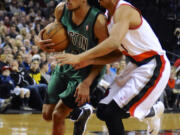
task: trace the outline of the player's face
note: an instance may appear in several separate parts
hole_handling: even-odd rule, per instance
[[[79,9],[81,4],[82,0],[66,0],[66,6],[68,9],[69,10],[73,11]]]

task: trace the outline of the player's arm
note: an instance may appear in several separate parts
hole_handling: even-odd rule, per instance
[[[116,50],[115,50],[108,54],[104,56],[95,58],[96,59],[91,59],[90,62],[91,64],[96,65],[103,65],[112,63],[118,61],[120,61],[121,57],[122,59],[122,54],[120,50],[118,49]]]
[[[79,63],[81,64],[76,64],[72,66],[76,69],[80,69],[85,67],[89,65],[104,65],[112,63],[118,61],[120,61],[122,57],[122,54],[120,50],[118,49],[114,51],[113,51],[110,53],[104,56],[99,57],[89,60]]]
[[[65,4],[65,2],[62,2],[57,5],[54,13],[55,17],[55,22],[59,22],[61,17],[62,16]]]
[[[107,22],[105,16],[103,14],[99,14],[95,23],[94,28],[94,33],[95,37],[98,41],[98,43],[102,42],[103,41],[109,36],[107,28]],[[87,78],[84,80],[88,80],[91,84],[92,83],[96,76],[101,72],[102,68],[105,65],[93,65],[91,71],[91,72]]]
[[[122,54],[119,49],[117,49],[108,54],[104,56],[98,57],[94,59],[91,59],[90,62],[91,64],[96,65],[103,65],[114,62],[120,59],[122,55]],[[96,37],[100,37],[97,39],[99,39],[99,43],[100,43],[106,39],[107,37],[108,32],[107,27],[107,22],[104,16],[105,15],[101,15],[100,17],[99,15],[99,23],[98,21],[96,26],[95,24],[95,31],[94,29]],[[102,25],[100,24],[104,24],[105,25],[100,26]],[[106,27],[103,26],[106,25]],[[100,28],[101,26],[102,28]],[[105,35],[104,33],[105,31]]]
[[[90,99],[89,94],[89,90],[91,89],[89,89],[94,80],[99,74],[101,71],[103,67],[102,65],[93,65],[90,73],[83,81],[83,82],[79,84],[75,93],[76,98],[76,102],[78,102],[78,105],[82,105],[83,104],[87,101],[89,102]],[[94,31],[93,29],[95,37],[98,41],[98,43],[102,42],[104,40],[108,37],[108,31],[106,25],[106,20],[104,15],[100,14],[99,14],[97,18],[94,26]]]
[[[111,52],[118,49],[120,46],[122,42],[122,41],[126,34],[129,28],[134,27],[139,25],[141,21],[140,21],[141,19],[139,13],[133,8],[127,5],[122,5],[124,6],[120,6],[116,11],[114,15],[114,24],[111,31],[110,30],[110,35],[107,39],[102,42],[97,46],[96,47],[89,50],[79,55],[80,62],[81,61],[85,61],[89,59],[93,59],[98,57],[103,56],[110,53]],[[137,18],[139,19],[136,19]]]
[[[52,49],[49,48],[52,47],[54,45],[55,45],[52,41],[51,39],[44,40],[42,39],[42,35],[45,31],[45,29],[43,29],[39,32],[38,36],[35,37],[35,44],[40,47],[43,51],[50,52],[54,52],[54,50]],[[65,4],[66,3],[62,2],[58,4],[55,9],[54,16],[55,14],[55,18],[54,22],[58,22],[60,19],[62,15],[64,6]]]
[[[58,61],[64,64],[73,64],[71,65],[79,64],[83,63],[87,61],[89,62],[93,62],[92,60],[99,57],[104,56],[116,50],[118,50],[125,36],[129,29],[129,28],[133,28],[137,26],[141,23],[141,18],[139,12],[135,9],[127,5],[122,5],[124,6],[121,6],[117,9],[116,10],[113,17],[114,24],[111,29],[109,37],[95,47],[87,51],[75,56],[73,55],[68,54],[64,55],[61,55],[57,57]],[[106,57],[108,57],[107,55]],[[92,61],[89,61],[90,60]]]
[[[104,65],[108,63],[111,63],[120,59],[121,57],[122,56],[120,51],[118,50],[116,50],[111,53],[102,57],[92,60],[93,67],[92,68],[91,72],[87,78],[84,80],[90,83],[91,84],[95,78],[101,71],[103,66],[101,65]],[[95,23],[94,30],[94,34],[97,39],[98,39],[98,43],[100,43],[105,40],[109,36],[107,28],[107,21],[104,15],[100,14],[99,15]]]

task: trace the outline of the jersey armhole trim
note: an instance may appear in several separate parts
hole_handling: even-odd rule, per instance
[[[126,5],[131,7],[138,11],[141,19],[141,23],[135,27],[133,28],[128,28],[131,30],[135,30],[139,28],[140,28],[141,24],[142,26],[143,21],[142,14],[140,10],[132,5],[125,3],[124,3],[119,6],[119,7],[123,5]]]

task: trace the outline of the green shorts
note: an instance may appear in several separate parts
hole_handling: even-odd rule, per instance
[[[78,72],[73,69],[72,68],[72,67],[61,66],[56,66],[55,71],[52,73],[50,81],[48,85],[47,96],[46,94],[45,103],[48,104],[55,104],[61,99],[65,105],[66,105],[71,108],[73,108],[77,107],[77,103],[75,101],[74,94],[79,83],[83,81],[81,80],[84,80],[85,76],[80,76]],[[94,81],[92,85],[91,86],[90,90],[94,89],[98,83],[99,78],[103,77],[102,76],[98,76]]]
[[[56,66],[55,71],[52,73],[50,81],[48,85],[47,94],[45,102],[47,104],[55,104],[61,99],[65,105],[66,104],[68,107],[72,108],[76,107],[76,105],[74,95],[76,88],[81,81],[82,80],[80,76],[73,75],[69,75],[63,68],[64,67]]]

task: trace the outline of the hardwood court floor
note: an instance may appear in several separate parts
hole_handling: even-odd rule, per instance
[[[43,120],[42,119],[40,114],[22,114],[14,115],[10,114],[6,114],[4,115],[0,115],[0,135],[51,135],[51,123],[46,122]],[[167,113],[169,114],[164,114],[164,116],[162,118],[162,125],[161,129],[164,130],[176,130],[180,129],[180,113],[175,113],[171,114]],[[88,122],[87,129],[84,135],[93,135],[92,131],[93,132],[98,131],[102,131],[104,125],[105,125],[102,121],[98,120],[94,114],[93,114],[89,120]],[[146,129],[146,125],[145,124],[140,122],[137,119],[131,118],[123,121],[125,125],[125,129],[128,131],[139,130],[144,130]],[[66,120],[66,126],[67,124],[66,130],[66,134],[64,135],[72,135],[73,127],[73,122],[69,120]],[[180,135],[180,132],[176,134],[176,135]]]

